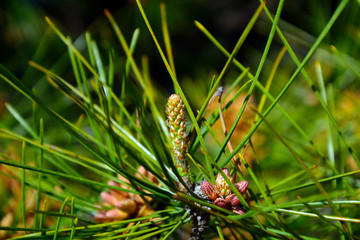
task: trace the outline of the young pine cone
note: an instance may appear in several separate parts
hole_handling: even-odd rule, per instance
[[[206,196],[207,199],[213,201],[213,204],[219,207],[227,209],[231,209],[234,213],[239,214],[244,214],[244,212],[241,208],[240,200],[238,198],[232,191],[227,183],[220,173],[219,173],[216,179],[216,186],[206,180],[202,181],[201,186],[202,193]],[[238,190],[241,195],[244,195],[248,189],[249,183],[245,180],[239,182],[235,184],[236,189]],[[222,169],[222,170],[232,183],[234,182],[233,178],[230,176],[230,172],[227,168]]]
[[[176,94],[172,94],[169,98],[166,106],[167,122],[170,132],[170,136],[172,141],[174,157],[177,166],[179,171],[180,175],[184,176],[187,172],[187,163],[186,154],[188,150],[187,137],[186,130],[185,107],[182,100],[180,96]]]

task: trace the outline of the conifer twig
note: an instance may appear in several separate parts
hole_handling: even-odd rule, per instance
[[[221,123],[225,137],[227,136],[227,128],[225,120],[223,113],[221,102],[221,98],[223,93],[223,86],[219,86],[214,96],[218,97],[219,116],[220,116]],[[241,164],[237,156],[238,155],[234,155],[232,159],[234,164],[240,173],[241,174],[242,174],[241,169]],[[230,153],[234,151],[230,138],[229,141],[227,143]]]

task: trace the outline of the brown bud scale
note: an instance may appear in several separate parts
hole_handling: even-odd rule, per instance
[[[215,205],[222,208],[227,208],[227,204],[225,200],[226,199],[221,198],[217,198],[214,202],[214,206]]]
[[[245,194],[248,188],[249,183],[247,183],[249,182],[245,180],[237,183],[236,184],[235,186],[240,193],[241,194],[243,194],[241,195]]]
[[[209,182],[205,180],[201,184],[201,188],[206,197],[210,200],[216,200],[214,199],[218,198],[219,194],[216,189],[214,185]]]

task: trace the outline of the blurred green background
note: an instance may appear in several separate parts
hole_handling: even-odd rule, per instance
[[[84,41],[84,31],[90,31],[94,39],[100,41],[100,47],[107,51],[109,46],[119,48],[119,43],[115,41],[114,35],[108,23],[103,14],[105,8],[109,9],[115,16],[122,30],[129,40],[135,28],[140,28],[141,34],[139,45],[135,54],[139,58],[145,53],[149,58],[152,79],[162,84],[170,92],[172,88],[171,82],[161,61],[134,1],[121,0],[117,1],[88,1],[20,0],[16,1],[4,0],[0,2],[0,62],[25,82],[33,82],[33,70],[28,68],[28,61],[32,60],[47,67],[53,66],[57,63],[60,73],[69,67],[59,62],[67,48],[59,41],[49,29],[43,17],[47,16],[61,26],[64,33],[68,35],[75,41]],[[177,71],[180,79],[187,79],[196,80],[210,77],[221,69],[227,59],[212,45],[194,25],[194,20],[198,20],[221,42],[226,49],[231,50],[248,21],[259,4],[259,1],[248,1],[226,0],[222,1],[208,0],[199,0],[195,1],[186,0],[182,1],[165,1],[167,8],[167,15]],[[309,47],[330,17],[337,5],[338,1],[307,0],[286,2],[281,16],[280,27],[300,58],[304,56]],[[359,5],[357,1],[351,1],[326,38],[324,43],[334,45],[339,49],[355,59],[359,56],[359,19]],[[264,13],[237,55],[237,59],[244,63],[252,69],[256,68],[265,45],[270,24]],[[143,1],[145,9],[157,34],[161,35],[159,0],[147,0]],[[275,39],[270,55],[273,60],[281,47],[279,39]],[[3,98],[12,98],[17,96],[6,96],[9,87],[0,82]],[[269,0],[266,4],[273,13],[278,2]],[[293,69],[294,65],[289,66],[289,72]]]
[[[4,0],[0,2],[0,49],[1,53],[0,62],[10,69],[19,77],[23,76],[27,68],[27,60],[37,58],[51,66],[61,55],[65,48],[53,34],[47,34],[48,26],[43,17],[47,16],[59,24],[65,32],[74,40],[78,38],[87,30],[101,37],[101,45],[105,49],[110,44],[112,32],[103,14],[105,8],[109,9],[116,17],[126,36],[131,36],[132,31],[137,27],[141,29],[141,54],[146,54],[155,61],[150,61],[156,71],[152,71],[155,80],[164,82],[164,68],[156,51],[138,11],[135,2],[123,0],[115,1],[88,1],[20,0],[16,1]],[[206,72],[215,71],[224,64],[225,59],[204,37],[194,26],[193,21],[197,20],[210,30],[227,49],[231,49],[258,5],[259,1],[248,1],[226,0],[222,1],[206,0],[199,0],[195,1],[186,0],[182,1],[165,1],[167,8],[170,33],[174,48],[174,53],[179,74],[183,76],[192,76]],[[282,12],[280,25],[291,43],[300,54],[304,54],[307,48],[314,40],[333,12],[338,1],[307,0],[286,2]],[[357,1],[352,1],[327,37],[325,42],[333,45],[354,57],[358,56],[360,47],[356,44],[359,7]],[[252,32],[237,56],[241,62],[253,63],[255,67],[266,40],[269,28],[269,22],[264,14]],[[157,33],[161,34],[159,6],[160,0],[145,0],[143,5]],[[266,3],[270,10],[274,12],[277,2],[271,0]],[[51,54],[45,53],[51,50]]]

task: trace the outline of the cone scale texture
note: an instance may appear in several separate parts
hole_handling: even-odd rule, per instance
[[[188,175],[188,163],[186,155],[188,151],[188,147],[186,129],[185,108],[182,98],[177,94],[172,94],[169,98],[166,106],[167,122],[166,122],[169,128],[171,140],[172,140],[172,144],[175,163],[180,175],[183,177]]]

